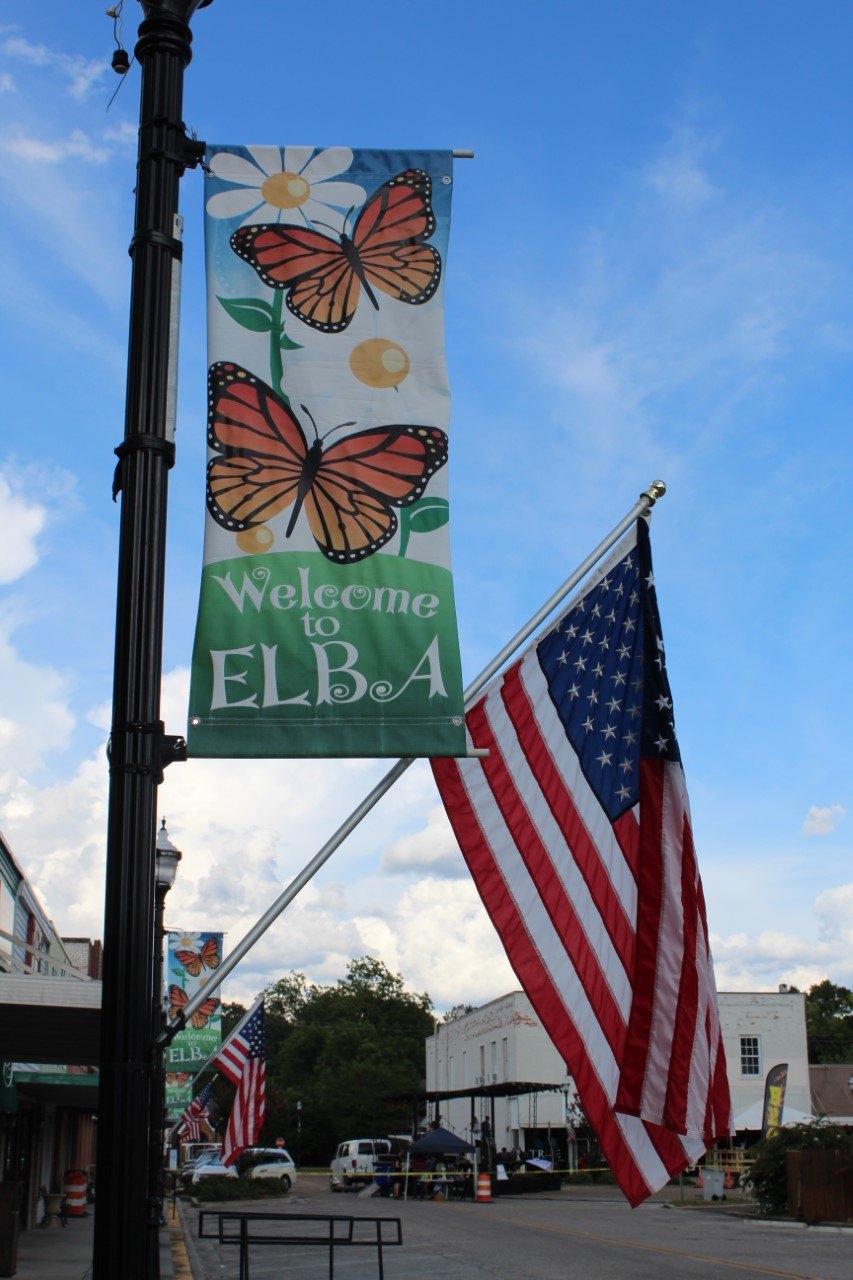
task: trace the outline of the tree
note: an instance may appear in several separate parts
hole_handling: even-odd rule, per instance
[[[853,1062],[853,991],[826,980],[810,988],[806,995],[805,1008],[809,1061],[815,1063],[832,1063]]]
[[[853,1157],[853,1137],[843,1126],[817,1121],[808,1123],[787,1125],[757,1144],[752,1151],[756,1158],[748,1173],[747,1191],[756,1201],[762,1213],[783,1213],[788,1210],[787,1151],[827,1148],[849,1153]]]
[[[328,987],[309,984],[302,973],[286,975],[264,991],[266,1004],[268,1096],[271,1102],[262,1140],[267,1143],[282,1135],[292,1151],[297,1143],[297,1103],[301,1101],[300,1157],[310,1163],[326,1163],[338,1142],[346,1138],[408,1131],[411,1127],[410,1099],[421,1087],[424,1070],[424,1040],[433,1028],[429,995],[407,993],[402,977],[389,971],[381,961],[366,956],[350,962],[345,978]]]
[[[447,1024],[474,1011],[474,1006],[467,1004],[457,1004],[450,1008],[445,1014],[442,1021]]]

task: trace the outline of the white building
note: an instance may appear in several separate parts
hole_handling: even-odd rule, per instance
[[[518,990],[447,1023],[439,1024],[426,1042],[426,1091],[437,1096],[442,1125],[469,1139],[473,1116],[490,1118],[496,1148],[539,1150],[546,1154],[555,1141],[571,1162],[575,1154],[567,1137],[571,1136],[576,1091],[564,1063],[545,1032],[526,995]],[[769,1069],[783,1062],[789,1065],[782,1123],[811,1118],[804,996],[782,987],[778,992],[719,993],[719,1008],[736,1129],[758,1133],[761,1123],[765,1080]],[[533,1085],[545,1086],[547,1091],[530,1092]]]
[[[791,991],[783,984],[777,992],[719,993],[720,1015],[736,1131],[761,1131],[765,1082],[768,1072],[777,1064],[788,1064],[788,1070],[782,1123],[789,1123],[812,1119],[804,994]]]
[[[547,1151],[549,1134],[564,1147],[568,1125],[571,1121],[576,1091],[563,1061],[543,1029],[525,993],[517,990],[448,1023],[439,1024],[426,1042],[426,1092],[441,1094],[438,1108],[443,1126],[470,1140],[474,1116],[479,1124],[488,1116],[496,1147]],[[487,1090],[494,1096],[473,1096],[466,1090]],[[542,1092],[529,1092],[531,1085],[545,1086]]]

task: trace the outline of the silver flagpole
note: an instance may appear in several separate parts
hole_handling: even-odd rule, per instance
[[[384,776],[229,954],[217,970],[189,1001],[172,1024],[158,1039],[157,1048],[167,1045],[185,1025],[187,1020],[222,982],[349,835],[414,762],[414,758],[401,758]],[[645,515],[666,492],[665,482],[658,480],[652,482],[633,507],[474,680],[463,693],[466,705],[475,697],[513,654],[539,627],[640,515]]]

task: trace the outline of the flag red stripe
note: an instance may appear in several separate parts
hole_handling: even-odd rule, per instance
[[[548,748],[516,665],[507,673],[502,689],[502,697],[522,748],[551,811],[562,832],[601,915],[602,921],[626,971],[630,974],[633,958],[633,923],[627,919],[621,902],[612,885],[597,848],[593,842]],[[636,822],[630,814],[630,821],[636,829]]]
[[[243,1041],[238,1038],[233,1038],[224,1045],[211,1065],[233,1083],[238,1084],[242,1076],[247,1053],[247,1047]]]
[[[686,1132],[688,1119],[688,1093],[690,1085],[699,1001],[699,980],[696,964],[698,937],[698,927],[695,890],[697,871],[690,823],[685,813],[682,824],[681,896],[684,948],[675,1019],[675,1031],[673,1035],[669,1077],[666,1090],[665,1123],[679,1132]]]
[[[449,818],[484,905],[500,937],[512,966],[539,1017],[567,1064],[578,1086],[585,1110],[595,1130],[605,1156],[616,1174],[621,1188],[632,1206],[640,1203],[651,1193],[613,1113],[612,1105],[572,1019],[554,986],[492,855],[456,763],[450,759],[434,759],[432,768],[446,805]]]
[[[617,818],[612,827],[615,836],[624,854],[626,862],[636,880],[638,876],[640,849],[640,826],[633,812],[629,811]]]
[[[618,1058],[624,1031],[624,1024],[594,952],[588,943],[584,925],[564,891],[550,858],[515,788],[513,777],[508,771],[499,745],[489,724],[484,703],[479,703],[471,710],[466,718],[472,740],[478,747],[488,747],[489,755],[481,765],[508,830],[539,892],[542,901],[581,982],[614,1054]]]
[[[640,800],[642,813],[641,834],[641,865],[638,889],[643,906],[637,922],[633,978],[634,992],[626,1047],[621,1066],[620,1084],[616,1104],[619,1109],[631,1114],[640,1115],[654,1008],[658,947],[661,922],[663,871],[662,863],[663,787],[664,761],[642,759],[640,766],[641,779]]]
[[[230,1167],[245,1148],[255,1144],[261,1130],[265,1109],[265,1067],[263,1059],[249,1058],[237,1088],[237,1092],[229,1119],[222,1151],[223,1163]]]

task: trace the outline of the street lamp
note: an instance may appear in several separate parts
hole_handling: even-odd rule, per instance
[[[141,77],[134,228],[131,243],[132,269],[125,428],[114,485],[115,496],[121,494],[112,711],[109,750],[110,781],[107,835],[97,1171],[98,1210],[94,1234],[93,1280],[143,1280],[148,1270],[148,1250],[139,1247],[147,1228],[148,1173],[138,1155],[146,1150],[151,1109],[154,885],[157,792],[166,765],[187,758],[184,739],[166,734],[160,715],[162,667],[167,480],[175,455],[170,408],[175,341],[173,303],[181,244],[176,232],[180,176],[203,157],[204,145],[189,138],[182,120],[183,76],[191,55],[190,19],[202,0],[140,0],[143,17],[134,53]]]
[[[165,1084],[164,1049],[155,1047],[166,1021],[163,1000],[163,948],[166,937],[164,922],[166,896],[174,883],[182,854],[170,840],[164,816],[155,841],[155,903],[153,985],[151,1005],[152,1015],[151,1035],[154,1048],[150,1102],[148,1177],[149,1223],[149,1280],[159,1280],[159,1230],[162,1220],[163,1200],[163,1135],[165,1127]]]

